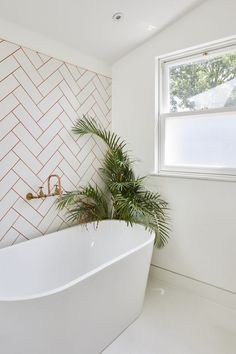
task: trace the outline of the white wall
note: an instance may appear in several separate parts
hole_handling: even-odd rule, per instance
[[[12,42],[17,44],[19,43],[25,47],[38,51],[47,55],[78,66],[83,68],[106,76],[111,77],[111,66],[105,62],[80,52],[76,49],[57,41],[29,30],[28,29],[14,23],[4,20],[0,18],[0,34],[1,38]]]
[[[169,244],[162,250],[154,252],[153,259],[154,264],[169,270],[236,292],[236,183],[227,182],[161,177],[151,177],[148,185],[161,192],[165,198],[169,201],[173,223],[173,233]],[[128,141],[135,156],[141,160],[136,171],[141,174],[153,172],[154,166],[155,96],[155,57],[161,55],[207,42],[234,35],[236,31],[236,24],[235,20],[236,6],[235,0],[208,0],[144,44],[121,59],[113,67],[113,129]]]

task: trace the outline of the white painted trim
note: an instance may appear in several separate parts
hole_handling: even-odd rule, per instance
[[[47,55],[78,66],[87,70],[102,74],[103,76],[111,77],[112,74],[111,65],[110,65],[104,61],[95,58],[80,52],[74,48],[68,46],[60,42],[50,39],[47,37],[31,31],[23,27],[13,23],[0,19],[0,38],[7,40],[16,44],[24,46]]]
[[[157,172],[156,171],[152,172],[151,171],[148,175],[152,177],[163,177],[182,178],[191,179],[206,180],[213,181],[232,182],[236,183],[236,175],[227,175],[208,173],[187,172],[179,171],[162,170]]]
[[[185,55],[190,56],[199,51],[205,51],[216,50],[221,47],[222,47],[222,44],[227,47],[228,46],[235,45],[236,41],[236,35],[235,35],[219,39],[214,41],[203,43],[203,44],[190,47],[176,51],[161,55],[156,58],[158,60],[164,61],[166,58],[166,61],[172,60],[172,58],[176,58],[182,57]]]
[[[152,175],[178,177],[213,180],[230,181],[236,182],[236,169],[234,169],[207,167],[167,166],[164,160],[165,132],[165,119],[171,117],[182,117],[215,113],[220,113],[235,112],[236,108],[234,107],[180,112],[167,112],[167,108],[168,86],[163,78],[169,79],[166,73],[167,67],[172,64],[190,57],[197,57],[206,51],[212,53],[209,55],[215,55],[223,49],[233,48],[235,51],[236,41],[236,36],[232,36],[227,38],[207,43],[164,55],[156,57],[156,77],[156,82],[155,105],[155,116],[156,121],[155,128],[155,151],[154,172],[149,174]]]
[[[152,265],[151,264],[150,273],[150,277],[156,281],[158,285],[159,280],[170,284],[175,287],[182,288],[195,294],[199,296],[203,297],[220,304],[234,309],[236,311],[236,294],[226,289],[222,289],[218,287],[180,274]]]

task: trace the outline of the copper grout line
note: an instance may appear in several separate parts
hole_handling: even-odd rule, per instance
[[[47,81],[49,77],[59,70],[60,68],[64,63],[62,61],[55,59],[57,58],[51,57],[50,58],[47,62],[46,62],[37,70],[36,70],[40,76],[42,78],[43,82]],[[61,64],[51,72],[50,73],[48,76],[44,77],[42,75],[39,70],[39,69],[44,68],[42,67],[48,65],[49,62],[55,60],[62,62],[61,63]],[[40,84],[38,86],[42,84],[40,82]]]
[[[14,204],[11,208],[12,209],[21,217],[25,220],[36,229],[40,232],[42,232],[37,227],[39,224],[36,226],[22,214],[18,211],[16,210],[14,205],[15,205],[15,202]],[[32,209],[40,215],[38,216],[42,218],[41,219],[39,223],[41,223],[41,222],[45,217],[45,216],[41,214],[31,205],[27,202]],[[16,202],[20,199],[22,199],[26,202],[23,197],[19,195],[19,193],[14,190],[16,194],[18,194],[19,197]],[[13,226],[14,226],[16,222],[18,219],[14,222]]]
[[[24,107],[24,108],[27,112],[34,120],[36,122],[37,122],[36,120],[28,110],[23,102],[18,99],[15,95],[15,91],[19,88],[23,88],[22,89],[26,94],[32,102],[33,104],[42,115],[43,113],[41,111],[34,102],[30,95],[27,92],[21,84],[18,84],[20,85],[16,87],[12,92],[12,93],[17,100],[20,104],[20,105]],[[38,120],[39,121],[41,118],[38,119]]]
[[[60,162],[59,161],[59,165],[61,161],[63,158],[63,157],[57,149],[55,153],[52,153],[54,154],[50,156],[49,160],[47,160],[47,162],[43,164],[42,163],[42,168],[38,171],[37,175],[37,177],[41,180],[43,184],[47,181],[45,180],[43,181],[38,175],[39,175],[42,170],[42,169],[46,167],[47,164],[48,166],[49,161],[53,158],[56,153],[60,154],[61,158]]]
[[[19,52],[23,52],[23,55],[29,60],[32,65],[35,72],[39,75],[41,80],[43,80],[43,79],[39,73],[38,72],[38,71],[31,62],[22,49],[22,47],[20,47]],[[19,65],[19,67],[21,67],[24,71],[26,74],[26,71],[24,69],[24,65],[23,67],[22,65],[19,61],[15,56],[14,53],[13,56],[16,61]],[[31,80],[34,84],[37,88],[36,84],[32,81],[32,80],[31,78]]]
[[[18,141],[14,144],[16,145],[13,145],[1,159],[2,160],[9,152],[13,150],[14,147],[18,144],[19,140],[19,139],[14,133],[14,131],[11,131],[8,133],[12,132],[10,133],[14,134]],[[2,143],[3,138],[1,141]],[[5,137],[6,139],[6,136]]]
[[[53,208],[55,208],[55,203],[53,203],[49,209],[48,208],[47,214],[50,213]],[[51,222],[45,232],[43,230],[43,232],[41,231],[42,234],[44,234],[48,231],[47,230],[51,225],[57,216],[58,215],[56,215],[52,222]],[[44,220],[46,216],[44,216],[41,221],[37,224],[37,228],[41,226],[40,225]]]
[[[42,235],[43,234],[38,227],[32,224],[30,220],[29,222],[29,220],[24,217],[26,216],[24,216],[14,209],[14,206],[12,209],[18,213],[21,218],[22,218],[36,230]],[[20,232],[14,227],[16,226],[14,226],[16,222],[15,222],[12,227],[17,231]]]
[[[2,201],[10,191],[11,190],[12,190],[15,184],[19,181],[20,177],[19,178],[18,174],[16,174],[18,178],[16,182],[9,188],[3,196],[2,198],[1,196],[0,202],[2,202]],[[15,171],[11,169],[12,170],[9,170],[7,174],[5,175],[6,177],[8,173],[13,171],[15,174]],[[1,183],[3,179],[3,177],[0,182]]]
[[[20,47],[5,57],[1,60],[0,59],[0,64],[6,59],[12,56],[14,56],[15,53],[20,50]],[[0,46],[1,48],[1,43]]]
[[[75,96],[71,90],[70,90],[75,99],[78,104],[78,108],[74,108],[74,107],[68,97],[63,91],[60,86],[59,88],[61,91],[63,95],[62,97],[64,97],[68,102],[75,112],[79,109],[80,103],[77,97],[76,98],[76,94]],[[69,87],[65,81],[66,80],[63,80],[68,87],[69,89]]]
[[[18,232],[18,235],[16,239],[11,245],[11,246],[15,245],[17,240],[18,240],[18,238],[22,237],[26,240],[23,241],[27,241],[28,239]]]
[[[19,142],[23,143],[24,146],[27,147],[28,151],[29,149],[23,142],[22,138],[18,138],[18,137],[14,131],[15,130],[10,131],[13,133],[18,140],[17,142],[8,152],[8,154],[10,150],[11,152]],[[23,125],[20,121],[14,128],[14,129],[19,125]],[[15,155],[18,156],[21,161],[22,159],[14,150]],[[30,151],[32,155],[34,155],[36,159],[37,159],[37,158],[33,152],[31,151]],[[29,131],[28,132],[31,136],[33,139],[37,141],[36,139],[32,137],[32,133],[31,135]],[[34,173],[32,169],[32,171],[35,175],[35,171]],[[22,163],[23,161],[25,165],[25,163],[23,160]]]
[[[108,87],[106,88],[100,78],[100,76],[103,76],[99,74],[97,74],[97,76],[105,91],[108,91],[107,90],[107,89],[109,86],[110,85],[106,86]],[[108,93],[106,92],[107,94],[108,96]]]
[[[89,110],[87,111],[92,110],[96,117],[96,114],[92,108],[97,104],[99,109],[100,109],[102,116],[103,117],[107,119],[106,114],[105,116],[101,107],[98,102],[92,94],[94,93],[95,89],[88,96],[83,102],[81,105],[79,101],[78,103],[79,106],[77,110],[74,109],[69,100],[68,96],[64,93],[59,85],[64,80],[70,91],[73,96],[78,100],[77,97],[82,90],[91,82],[93,81],[94,77],[87,82],[85,86],[81,89],[80,85],[77,82],[79,79],[76,82],[76,79],[74,83],[78,85],[78,89],[80,89],[80,91],[77,96],[74,93],[71,89],[69,84],[65,76],[62,75],[62,79],[59,84],[56,85],[44,98],[45,98],[58,86],[60,87],[59,88],[62,93],[62,97],[54,103],[54,105],[50,107],[48,111],[44,113],[42,112],[43,116],[58,102],[62,110],[62,111],[49,125],[50,128],[57,118],[59,118],[62,125],[58,133],[52,135],[52,139],[49,142],[44,149],[52,142],[56,135],[60,135],[59,134],[64,128],[68,133],[68,130],[64,124],[63,123],[63,119],[59,117],[64,113],[68,118],[71,121],[70,115],[65,111],[60,102],[60,100],[63,96],[66,99],[72,110],[76,113],[78,113],[76,111],[80,109],[82,110],[83,106],[89,98],[93,97],[94,102],[92,106],[87,109]],[[24,127],[29,133],[36,141],[45,133],[46,129],[42,129],[35,120],[22,103],[21,102],[15,107],[14,107],[12,111],[18,122],[12,129],[14,129],[18,124],[22,124]],[[24,107],[25,110],[34,121],[37,125],[42,133],[36,138],[35,137],[35,136],[31,134],[26,127],[22,122],[16,115],[14,111],[20,104]],[[62,159],[60,161],[55,168],[60,170],[59,166],[61,162],[64,157],[62,153],[61,154],[61,150],[63,143],[71,152],[75,159],[76,158],[78,154],[74,155],[74,150],[70,149],[69,147],[63,138],[62,137],[62,142],[58,148],[57,148],[56,152],[58,152]],[[90,151],[88,153],[92,151],[94,158],[92,162],[88,168],[86,170],[83,175],[83,178],[85,175],[91,167],[95,169],[93,165],[97,156],[96,155],[93,151],[94,145]],[[34,100],[24,88],[21,84],[22,89],[26,92],[26,93],[38,109],[40,110]],[[80,73],[77,66],[76,66],[72,64],[68,64],[74,66],[76,70],[80,76],[79,78],[86,74],[86,72],[90,72],[88,71],[84,71],[83,74]],[[47,79],[62,67],[62,63],[56,70],[47,77]],[[83,148],[86,148],[86,144],[87,144],[89,140],[87,140],[87,141],[81,149],[80,145],[79,147],[80,152]],[[72,73],[68,67],[66,66],[69,71],[70,76],[75,79]],[[34,67],[35,68],[34,64],[32,62],[25,52],[24,53]],[[72,185],[74,185],[74,184],[70,179],[69,177],[65,175],[69,180]],[[104,101],[98,89],[97,91],[104,103]],[[93,179],[96,173],[96,171],[95,170],[92,176],[91,179]],[[69,164],[71,163],[66,160],[66,161],[70,166],[73,170],[75,169]],[[14,147],[19,143],[18,136],[17,138],[17,144],[14,145]],[[32,209],[38,212],[41,216],[40,212],[34,208]],[[82,162],[83,163],[88,154],[84,157],[84,158]],[[21,216],[28,222],[28,221],[22,214]],[[18,160],[11,169],[19,162],[19,160]],[[17,153],[13,152],[17,157],[19,157]],[[50,161],[53,156],[51,156],[51,157],[47,162],[47,163]],[[77,178],[81,179],[79,173]],[[28,151],[28,147],[23,143],[24,145],[27,149]],[[17,173],[16,175],[23,180]],[[42,231],[35,228],[41,233],[42,233]],[[19,66],[21,67],[23,71],[25,71],[23,67]],[[44,80],[40,85],[44,83],[46,81]],[[11,113],[9,111],[5,117],[9,114]],[[81,161],[78,160],[78,163],[81,164]],[[34,174],[35,174],[31,169],[27,166],[32,172]],[[4,176],[8,174],[10,170],[4,175]],[[97,90],[97,86],[93,83]],[[20,101],[16,98],[17,102],[19,102]],[[56,215],[53,221],[54,221],[57,216]],[[28,76],[27,72],[24,73]],[[19,159],[24,163],[21,158]],[[50,228],[51,224],[47,227]],[[40,120],[44,117],[42,117],[38,120]],[[16,80],[20,83],[17,79],[16,77]],[[43,96],[41,92],[39,93]],[[10,93],[9,94],[4,97],[7,97]],[[37,177],[41,180],[39,176]],[[36,85],[33,82],[34,86]],[[77,171],[74,172],[77,174]],[[47,62],[50,60],[49,58]],[[40,60],[42,61],[41,57]],[[19,68],[15,69],[18,70]],[[15,90],[14,88],[13,93]],[[41,164],[40,160],[39,163]],[[110,99],[110,97],[107,98]],[[40,142],[39,145],[41,145]],[[96,145],[98,145],[97,142]],[[99,79],[101,82],[100,78]],[[15,136],[14,132],[13,133]],[[42,205],[43,201],[41,204]],[[40,223],[42,222],[41,220]]]
[[[31,49],[27,48],[23,46],[21,46],[21,48],[25,55],[34,67],[36,69],[34,70],[39,70],[40,66],[41,68],[44,63],[40,56],[39,57],[38,52]],[[35,53],[38,57],[42,63],[39,67],[36,67],[35,65],[25,50],[26,49],[30,50],[30,51]]]
[[[59,150],[60,148],[63,144],[63,139],[62,141],[61,137],[59,137],[61,141],[60,144],[56,150],[55,150],[51,156],[49,156],[48,161],[47,159],[44,163],[40,163],[42,164],[42,168],[40,169],[38,173],[40,173],[43,168],[46,167],[46,166],[51,159],[53,158],[56,153],[60,153]],[[48,146],[49,146],[52,141],[53,143],[54,137],[42,151],[38,156],[45,151]]]
[[[28,167],[28,163],[25,162],[25,160],[23,160],[22,156],[19,156],[17,152],[13,151],[13,152],[18,158],[18,160],[16,164],[15,165],[19,162],[19,160],[23,162],[25,166],[26,165],[30,170],[32,168]],[[20,141],[28,151],[34,156],[35,160],[37,160],[38,163],[43,166],[42,162],[38,160],[35,156],[28,148],[21,139]],[[36,177],[38,173],[38,172],[36,172],[32,170],[32,172],[33,172]],[[17,146],[19,142],[19,141],[18,141]],[[15,170],[14,172],[16,173]],[[41,170],[40,168],[39,172],[40,170]]]
[[[13,132],[13,131],[18,124],[19,124],[19,120],[15,115],[13,111],[11,112],[8,113],[10,114],[8,114],[4,117],[7,118],[7,116],[11,114],[10,113],[13,113],[12,114],[17,120],[17,123],[9,130],[8,131],[6,134],[1,137],[0,142],[0,144],[2,140],[8,135],[9,135],[9,133]]]
[[[14,170],[13,170],[16,165],[19,161],[19,157],[18,160],[12,165],[10,169],[8,169],[8,171],[1,177],[0,181],[3,181],[1,180],[5,178],[4,177],[12,170],[15,172]],[[18,157],[13,150],[12,152]],[[5,154],[5,156],[1,161],[7,156]]]
[[[10,226],[0,239],[0,243],[1,242],[12,228],[12,225],[10,225]],[[13,222],[15,223],[19,217],[19,213],[18,216],[17,216],[15,221]],[[12,209],[13,208],[9,209],[12,210]],[[9,213],[9,210],[8,211]]]
[[[62,75],[61,74],[60,72],[61,77],[62,77],[59,83],[57,83],[44,97],[44,94],[42,94],[39,87],[47,82],[53,74],[54,74],[58,71],[56,71],[48,77],[47,80],[43,80],[37,87],[44,99],[45,98],[54,90],[54,89],[60,85],[60,84],[64,79]]]
[[[63,96],[64,94],[61,91],[62,95],[62,96],[61,96],[51,105],[47,111],[43,112],[42,111],[40,108],[38,108],[42,114],[42,117],[38,120],[40,120],[55,106]],[[47,99],[50,94],[57,88],[60,89],[59,85],[57,85],[57,86],[53,88],[50,92],[50,93],[47,94],[38,104],[42,103],[43,101],[43,100]],[[59,83],[60,84],[62,81]]]
[[[65,79],[63,79],[64,82],[67,86],[70,92],[71,92],[78,104],[78,106],[80,106],[80,103],[77,97],[80,94],[81,90],[76,96],[70,88]],[[70,105],[73,109],[75,112],[80,108],[78,107],[76,110],[73,106],[67,95],[64,93],[61,87],[58,88],[61,90],[61,91],[63,95],[63,97],[65,97],[70,104]]]
[[[12,109],[3,117],[0,119],[0,121],[4,120],[10,113],[14,113],[14,111],[17,107],[21,106],[20,102],[19,102],[13,93],[15,91],[13,91],[11,92],[1,100],[0,99],[0,103],[4,101],[8,96],[13,95],[16,100],[17,100],[18,104]],[[17,118],[19,121],[18,117]]]
[[[106,91],[106,90],[103,85],[100,79],[99,78],[98,74],[94,77],[97,77],[101,85],[104,90],[105,94],[108,96],[109,99],[109,96],[107,92]],[[96,83],[93,81],[96,88],[99,93],[99,89]],[[103,95],[100,95],[104,103],[108,101],[104,101],[103,97],[101,96]],[[94,78],[93,79],[94,81]]]
[[[91,105],[93,106],[88,109],[90,110],[96,103],[96,101],[92,95],[92,94],[88,96],[81,105],[77,111],[83,109],[81,108],[85,105],[86,101],[92,97],[94,101],[95,102]],[[88,113],[87,111],[86,115]]]
[[[7,93],[5,96],[0,99],[0,101],[1,103],[4,99],[5,101],[5,98],[11,94],[14,94],[14,91],[18,88],[20,87],[20,83],[19,85],[15,87],[12,91]]]
[[[63,130],[64,127],[62,123],[61,122],[62,127],[56,131],[56,132],[53,136],[51,140],[44,146],[43,147],[39,141],[38,141],[42,136],[43,135],[47,133],[47,131],[43,131],[42,135],[41,133],[40,135],[37,139],[38,144],[42,147],[43,150],[53,141],[57,134],[58,135],[60,134],[61,130]],[[53,122],[46,128],[48,129],[54,124],[56,119],[59,118],[62,113],[57,117],[56,116],[55,120],[51,121]]]
[[[37,139],[36,139],[39,145],[42,146],[42,149],[45,149],[50,143],[54,138],[55,137],[54,135],[53,139],[50,140],[49,143],[46,144],[44,148],[38,141],[42,136],[43,134],[47,133],[47,130],[54,124],[57,119],[61,120],[60,119],[59,117],[62,115],[63,111],[61,112],[60,113],[60,114],[55,117],[52,122],[48,125],[46,129],[44,131],[41,127],[42,132]],[[57,131],[57,134],[62,130],[64,126],[62,122],[60,121],[63,126],[59,131],[58,133]],[[38,153],[37,157],[39,155]]]
[[[93,80],[95,76],[95,75],[91,78],[90,78],[88,82],[81,88],[81,85],[77,82],[76,82],[77,84],[80,88],[80,92],[81,92],[91,83],[95,84],[93,82]],[[77,80],[78,81],[82,78],[80,78]],[[80,94],[75,95],[77,96]],[[82,77],[84,74],[81,76]]]
[[[60,73],[64,79],[64,80],[67,84],[70,89],[70,84],[66,78],[61,71],[61,69],[63,66],[69,71],[69,75],[70,75],[72,80],[77,87],[78,91],[82,91],[81,90],[78,84],[74,78],[74,77],[71,73],[67,66],[65,65],[67,64],[63,64],[59,69]],[[72,89],[71,90],[74,96],[77,96],[78,94],[79,93],[75,94]]]
[[[15,165],[20,161],[35,175],[35,177],[36,175],[38,179],[42,182],[44,182],[40,179],[42,178],[39,178],[38,174],[34,174],[36,173],[31,169],[31,167],[26,164],[22,159],[22,158],[18,156],[18,155],[14,152],[16,155],[17,156],[19,157],[19,159]],[[17,175],[17,171],[16,173],[14,169],[14,171]],[[20,177],[22,179],[23,179],[21,175]],[[41,169],[40,169],[38,173],[39,173]],[[26,184],[28,184],[27,182]],[[14,135],[14,132],[13,133]]]
[[[43,134],[41,133],[37,138],[30,132],[28,128],[22,121],[15,112],[15,108],[12,112],[12,113],[16,118],[18,121],[17,125],[13,128],[16,129],[14,128],[18,125],[22,125],[28,132],[35,141],[39,140],[37,139]],[[30,112],[27,112],[25,108],[21,105],[21,108],[22,106],[34,122],[38,127],[41,131],[42,129],[34,119],[29,113]]]
[[[32,65],[35,71],[39,76],[41,79],[42,81],[43,79],[43,78],[39,72],[38,73],[38,69],[36,69],[34,65],[28,57],[25,52],[22,46],[21,45],[19,52],[20,50],[23,54],[29,61]],[[24,67],[19,63],[20,62],[16,59],[18,58],[15,58],[16,60],[22,68]],[[36,87],[35,83],[34,84]],[[29,47],[28,49],[30,49]]]
[[[73,123],[74,123],[68,114],[63,107],[60,101],[57,103],[61,106],[62,110],[62,113],[60,114],[65,113],[67,117],[68,117],[71,122],[71,123],[73,127]],[[65,128],[66,130],[66,128],[61,120],[60,118],[60,120],[61,122]],[[76,114],[76,111],[75,112]]]
[[[69,64],[65,62],[65,65],[74,79],[78,86],[79,86],[77,82],[80,78],[82,76],[78,70],[76,65],[70,64]],[[73,73],[71,71],[68,65],[73,66],[77,71],[79,75],[78,79],[76,78],[75,77]]]
[[[26,46],[25,46],[23,47],[28,49],[29,49],[46,56],[50,58],[50,59],[52,58],[67,64],[75,66],[85,71],[86,72],[88,71],[96,74],[96,72],[94,71],[81,66],[78,66],[74,64],[67,61],[63,60],[53,57],[50,56],[52,55],[48,55],[45,53],[43,53],[33,49]],[[23,48],[22,46],[17,43],[7,40],[3,39],[3,42],[8,42],[13,44],[19,47],[16,51]],[[113,79],[111,77],[103,74],[99,74],[105,78],[109,79]],[[46,62],[45,63],[46,65]]]
[[[94,90],[92,94],[100,110],[103,114],[105,117],[107,113],[108,115],[108,112],[106,113],[105,114],[99,103],[96,99],[93,94],[95,90]],[[97,91],[97,90],[96,89],[96,91]],[[99,93],[99,95],[100,95],[100,94]],[[101,97],[101,99],[102,99],[102,98]],[[105,104],[105,103],[104,102],[104,104]]]
[[[2,217],[0,217],[0,222],[4,219],[9,212],[13,207],[11,206],[5,213],[5,215],[4,213]],[[16,201],[15,200],[14,204],[18,201],[19,197],[18,197]]]
[[[13,73],[14,77],[18,82],[22,88],[23,89],[25,90],[25,91],[34,103],[37,106],[40,101],[36,102],[30,94],[25,89],[24,86],[14,74],[14,73],[20,69],[22,69],[22,70],[30,81],[34,87],[34,88],[41,97],[43,97],[43,96],[39,90],[38,89],[34,82],[33,82],[27,73],[23,68],[24,67],[18,67]]]
[[[4,78],[0,80],[0,84],[1,83],[9,77],[13,75],[14,75],[15,72],[19,69],[20,69],[20,66],[18,66],[18,67],[9,73],[5,76],[4,77]],[[17,80],[15,76],[14,77],[18,82],[20,86],[20,84],[18,80]]]
[[[108,124],[109,122],[109,121],[103,113],[99,106],[98,107],[102,115],[107,122]],[[102,125],[103,125],[100,120],[97,116],[92,106],[92,110],[94,114]],[[96,103],[97,105],[97,102]]]
[[[54,106],[58,105],[60,106],[59,102],[61,98],[60,96],[59,100],[54,103],[52,107],[50,107],[50,109],[44,114],[43,115],[39,120],[40,122],[44,117],[45,119],[45,115],[49,113],[49,112]],[[53,121],[49,126],[54,122],[55,122],[56,118],[57,120],[63,112],[63,109],[53,120]],[[47,131],[48,127],[46,128],[41,128],[41,129],[43,132],[44,133]],[[42,135],[41,133],[40,137]]]

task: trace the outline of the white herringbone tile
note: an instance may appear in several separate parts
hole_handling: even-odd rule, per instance
[[[24,144],[36,157],[42,151],[42,147],[40,145],[25,127],[20,123],[12,130],[17,138],[24,143]]]
[[[4,79],[16,70],[19,66],[19,65],[15,59],[11,56],[9,57],[8,57],[1,63],[0,70],[0,81]]]
[[[0,44],[0,61],[4,60],[7,57],[11,55],[15,52],[20,49],[20,47],[12,43],[6,41],[2,41]]]
[[[5,116],[9,114],[13,109],[19,105],[19,103],[16,98],[15,98],[13,94],[9,94],[5,99],[1,100],[0,101],[0,120],[4,118],[5,118]]]
[[[25,91],[30,93],[30,96],[35,103],[37,103],[43,98],[41,94],[33,83],[27,75],[22,68],[20,68],[14,72],[14,76],[24,89]]]
[[[32,50],[28,48],[22,48],[24,52],[28,58],[37,70],[40,66],[42,66],[44,62],[43,61],[40,57],[38,53],[37,52]]]
[[[31,116],[24,108],[22,105],[18,105],[14,110],[13,112],[18,119],[29,132],[33,137],[35,139],[37,139],[43,132],[43,131]]]
[[[2,140],[18,123],[18,121],[15,116],[11,113],[4,119],[5,120],[0,121],[0,140]]]
[[[28,94],[21,85],[19,88],[14,91],[14,94],[16,98],[17,98],[19,102],[28,112],[35,120],[36,121],[38,121],[42,116],[42,114],[40,110],[36,104],[35,104],[30,95],[31,93]]]
[[[21,49],[14,53],[15,60],[16,59],[22,68],[28,75],[36,86],[38,86],[43,80],[42,78],[35,67],[33,65],[22,49]]]
[[[103,155],[103,148],[97,140],[89,136],[79,138],[70,131],[74,122],[85,114],[89,114],[107,129],[111,122],[111,79],[47,56],[30,49],[22,47],[0,39],[0,231],[0,248],[30,239],[68,226],[64,211],[58,211],[55,204],[56,198],[38,199],[27,201],[24,196],[29,192],[37,193],[40,186],[44,185],[44,189],[46,193],[46,180],[50,174],[58,174],[61,178],[63,190],[70,191],[89,182],[93,184],[102,182],[98,170]],[[56,181],[52,180],[53,189]]]

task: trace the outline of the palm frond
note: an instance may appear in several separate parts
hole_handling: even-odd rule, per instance
[[[91,134],[97,136],[106,144],[108,148],[101,167],[99,171],[105,187],[102,189],[90,185],[73,192],[66,193],[58,203],[59,209],[68,208],[68,220],[71,222],[85,223],[93,221],[98,221],[111,218],[115,219],[124,220],[130,224],[137,223],[142,225],[148,230],[155,233],[155,243],[156,247],[163,247],[168,241],[170,230],[168,212],[168,204],[161,198],[160,194],[146,190],[144,183],[146,177],[136,177],[133,168],[133,161],[130,160],[128,153],[124,149],[126,145],[124,141],[114,133],[106,130],[98,124],[91,118],[83,116],[83,118],[77,121],[72,130],[76,134],[80,136]]]
[[[103,140],[107,145],[110,149],[114,150],[119,149],[117,150],[121,150],[125,147],[126,143],[119,138],[116,134],[106,130],[98,124],[97,124],[95,120],[91,118],[84,115],[82,119],[77,120],[77,121],[72,129],[72,131],[76,134],[80,135],[80,136],[88,134],[92,134],[97,136]]]

